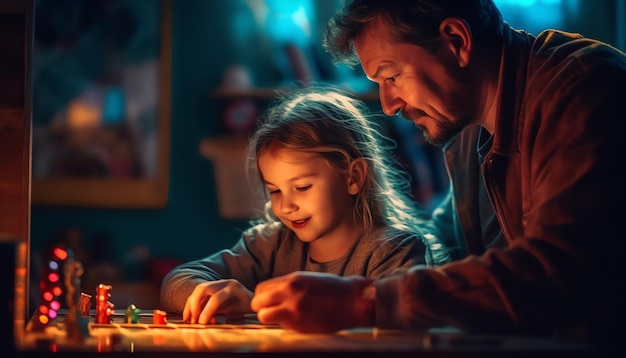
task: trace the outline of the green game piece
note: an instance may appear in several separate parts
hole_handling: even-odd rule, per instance
[[[139,308],[138,308],[133,304],[132,304],[127,307],[125,317],[125,323],[138,323],[139,319],[139,315],[141,311]]]

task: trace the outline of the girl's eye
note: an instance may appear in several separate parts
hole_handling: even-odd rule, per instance
[[[301,191],[305,191],[310,189],[312,185],[306,185],[308,186],[298,187],[297,186],[296,190]]]
[[[280,190],[276,189],[277,190],[270,190],[268,189],[269,194],[271,195],[280,193]]]

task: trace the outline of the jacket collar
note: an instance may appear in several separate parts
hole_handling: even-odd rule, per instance
[[[507,155],[518,152],[518,138],[520,123],[520,114],[524,100],[527,70],[528,60],[532,45],[535,39],[533,35],[519,30],[515,30],[506,25],[504,33],[501,64],[501,73],[499,85],[500,91],[497,95],[499,106],[495,122],[495,130],[491,152],[496,154]]]

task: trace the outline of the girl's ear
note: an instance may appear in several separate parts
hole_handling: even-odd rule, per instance
[[[348,184],[347,188],[350,195],[354,195],[358,194],[365,181],[367,174],[368,164],[364,158],[357,158],[350,163],[348,170]]]

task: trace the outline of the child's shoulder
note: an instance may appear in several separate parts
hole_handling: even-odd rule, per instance
[[[410,231],[405,229],[401,229],[393,226],[383,226],[375,229],[374,233],[380,236],[386,236],[391,238],[414,237],[420,238],[420,235],[418,231]]]
[[[368,255],[372,257],[372,263],[378,263],[387,260],[391,257],[414,257],[421,260],[426,250],[425,245],[419,233],[399,229],[392,227],[379,227],[374,230],[368,235],[364,236],[359,244],[358,253],[362,255]]]
[[[410,243],[412,242],[421,243],[422,239],[419,233],[399,229],[394,227],[388,226],[383,226],[375,229],[368,235],[364,237],[364,241],[368,241],[376,245],[397,245],[403,243]]]

